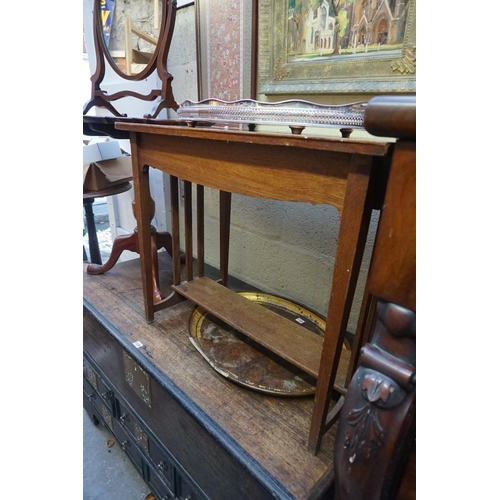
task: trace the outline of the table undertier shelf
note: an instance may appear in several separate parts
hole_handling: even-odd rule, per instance
[[[297,367],[316,378],[318,377],[323,341],[322,337],[261,306],[218,283],[206,277],[203,277],[172,287],[175,291],[266,348]]]

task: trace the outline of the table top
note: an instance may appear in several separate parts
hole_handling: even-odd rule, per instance
[[[120,121],[115,123],[116,130],[163,136],[178,137],[248,144],[257,144],[265,146],[281,146],[328,151],[339,153],[351,153],[374,156],[386,156],[393,142],[377,139],[373,140],[324,136],[313,136],[306,133],[299,135],[288,133],[231,130],[215,127],[201,127],[183,126],[181,122],[175,122],[176,125],[169,124],[129,122]]]
[[[83,190],[83,199],[88,199],[101,197],[105,197],[119,194],[127,191],[132,188],[132,185],[129,181],[124,183],[113,186],[100,190],[93,191],[89,190]]]
[[[89,136],[109,136],[118,139],[129,139],[129,132],[118,130],[115,128],[115,124],[119,122],[132,123],[152,123],[159,124],[182,125],[187,125],[184,121],[165,119],[165,120],[130,117],[101,116],[89,115],[83,115],[83,134]]]

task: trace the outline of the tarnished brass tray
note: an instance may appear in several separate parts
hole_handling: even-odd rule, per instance
[[[316,381],[313,377],[293,366],[209,313],[201,307],[196,307],[191,316],[189,328],[190,340],[197,350],[215,371],[229,380],[250,389],[267,394],[283,396],[305,396],[314,394]],[[319,335],[323,335],[325,328],[325,321],[319,316],[303,307],[283,298],[269,294],[254,292],[237,292],[243,296],[257,303]]]

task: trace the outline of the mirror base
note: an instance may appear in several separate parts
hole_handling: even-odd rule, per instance
[[[114,116],[119,117],[127,117],[127,114],[123,114],[119,113],[113,105],[108,101],[101,96],[95,96],[85,103],[83,110],[83,115],[89,112],[88,111],[94,107],[103,107],[110,111]]]

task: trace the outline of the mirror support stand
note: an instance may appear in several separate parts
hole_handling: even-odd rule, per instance
[[[159,47],[157,55],[157,73],[161,83],[160,100],[155,106],[150,114],[145,116],[145,118],[156,118],[162,109],[171,109],[176,111],[179,107],[174,98],[171,84],[173,79],[172,75],[167,70],[167,58],[170,47],[174,29],[176,12],[176,2],[172,2],[171,0],[167,0],[169,5],[164,9],[165,15],[165,25],[160,38],[162,42]]]
[[[96,68],[91,78],[91,97],[85,104],[83,110],[84,115],[94,107],[104,107],[117,117],[127,117],[126,113],[122,115],[111,102],[126,97],[132,97],[147,101],[152,101],[161,98],[154,106],[152,112],[143,118],[156,118],[161,110],[170,108],[174,110],[178,110],[178,105],[174,98],[171,85],[173,78],[167,71],[167,58],[174,29],[176,12],[176,0],[163,0],[162,23],[157,48],[147,67],[141,72],[136,75],[126,75],[116,65],[109,54],[104,39],[101,23],[100,0],[95,0],[93,16],[93,33],[96,57]],[[116,73],[124,79],[135,81],[143,80],[151,74],[155,69],[161,82],[161,88],[152,90],[146,95],[129,90],[125,90],[110,94],[100,88],[104,78],[106,69],[105,58],[107,58]]]

